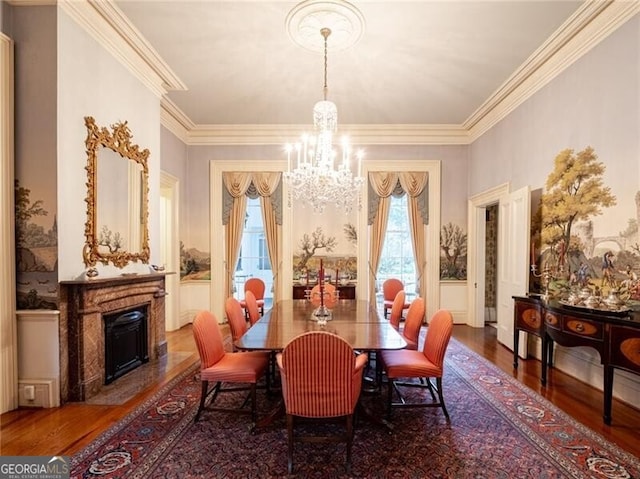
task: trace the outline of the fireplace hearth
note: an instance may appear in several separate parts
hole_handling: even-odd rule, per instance
[[[165,272],[84,280],[60,282],[60,338],[61,402],[84,401],[98,394],[103,387],[145,362],[161,358],[167,354],[165,330]],[[109,333],[116,335],[108,340]]]

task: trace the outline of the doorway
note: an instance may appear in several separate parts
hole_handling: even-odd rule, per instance
[[[498,273],[497,269],[498,243],[498,215],[499,209],[497,203],[492,205],[487,206],[485,210],[485,233],[484,238],[485,260],[485,271],[484,294],[485,299],[484,310],[484,324],[489,325],[496,326],[497,320],[497,287]]]
[[[475,327],[484,327],[486,322],[485,315],[485,305],[487,288],[486,284],[487,280],[487,239],[488,214],[487,209],[495,206],[496,231],[499,227],[497,223],[500,199],[508,195],[509,185],[505,183],[473,197],[469,199],[468,206],[469,215],[468,236],[468,274],[469,282],[473,287],[468,288],[469,294],[468,298],[469,314],[468,325]],[[491,289],[495,297],[496,313],[494,317],[497,323],[497,311],[498,283],[497,279],[498,261],[497,255],[499,238],[498,230],[496,232],[495,247],[490,249],[496,252],[495,260],[490,260],[495,266],[496,277],[495,284]]]
[[[165,299],[165,330],[170,331],[178,330],[183,325],[180,317],[179,292],[180,263],[179,248],[179,238],[177,234],[179,227],[178,215],[179,187],[178,178],[161,171],[160,186],[160,237],[161,263],[164,267],[165,272],[172,273],[166,276],[165,285],[167,295]]]

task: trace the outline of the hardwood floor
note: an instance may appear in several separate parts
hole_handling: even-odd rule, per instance
[[[41,409],[20,409],[3,414],[0,418],[0,455],[72,455],[80,450],[151,395],[164,384],[198,361],[189,324],[178,331],[167,333],[169,355],[175,359],[161,364],[151,364],[130,373],[121,380],[135,373],[139,375],[135,380],[129,380],[127,384],[138,383],[143,388],[131,399],[121,404],[104,405],[80,403],[70,403],[59,408]],[[634,455],[640,457],[640,411],[615,400],[613,406],[613,423],[609,427],[602,422],[602,393],[594,388],[578,381],[556,370],[551,371],[549,387],[543,388],[540,383],[540,362],[534,359],[521,361],[515,373],[512,366],[513,358],[511,352],[497,343],[495,329],[491,327],[479,328],[457,325],[454,329],[454,337],[474,351],[496,364],[500,368],[549,400],[585,425]],[[152,377],[152,383],[145,386],[145,381],[137,380],[141,376]]]

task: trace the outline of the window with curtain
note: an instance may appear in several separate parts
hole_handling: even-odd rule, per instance
[[[411,240],[411,235],[408,216],[407,195],[403,194],[399,197],[391,196],[389,211],[389,218],[377,276],[378,282],[378,290],[381,294],[382,284],[387,278],[393,277],[400,279],[405,285],[406,293],[415,293],[415,264]]]
[[[260,197],[252,199],[248,197],[247,202],[247,208],[244,225],[241,248],[235,274],[235,289],[234,296],[239,299],[244,299],[244,282],[251,277],[257,277],[262,279],[265,283],[265,298],[272,298],[272,291],[273,275],[271,266],[269,260],[260,203]]]

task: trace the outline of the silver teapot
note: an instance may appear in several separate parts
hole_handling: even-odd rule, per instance
[[[618,309],[622,307],[626,304],[626,300],[622,296],[620,291],[615,288],[611,288],[609,292],[607,297],[604,299],[604,303],[611,309]]]

